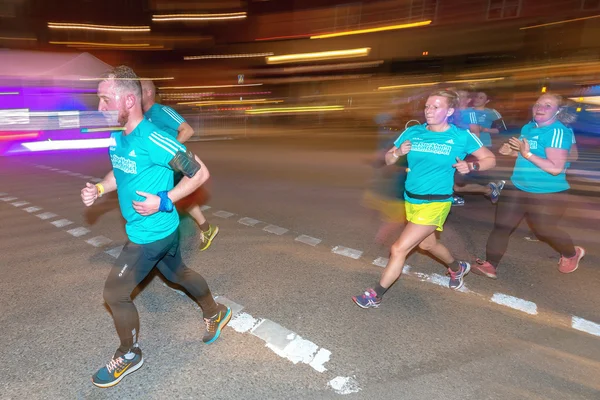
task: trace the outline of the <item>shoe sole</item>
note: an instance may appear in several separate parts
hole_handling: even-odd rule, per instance
[[[209,341],[204,343],[207,344],[211,344],[217,340],[220,336],[222,328],[223,328],[227,325],[231,318],[231,314],[232,314],[231,310],[228,306],[227,310],[228,310],[226,315],[224,319],[220,322],[215,334],[215,336]]]
[[[379,304],[373,305],[364,306],[359,303],[356,298],[356,297],[353,296],[352,299],[354,303],[358,306],[363,309],[376,308],[380,307],[379,306]]]
[[[142,355],[141,361],[137,364],[137,365],[130,369],[126,371],[114,381],[108,383],[102,384],[94,382],[92,377],[92,383],[96,386],[100,388],[106,388],[111,387],[116,385],[125,377],[141,368],[144,363],[144,360]]]
[[[581,249],[581,255],[578,259],[576,265],[574,269],[570,271],[564,272],[559,269],[559,272],[566,274],[574,272],[578,269],[579,263],[586,253],[585,249],[581,247],[577,247],[580,249]]]
[[[204,251],[208,249],[211,245],[213,240],[217,235],[219,232],[219,227],[217,226],[216,225],[214,233],[208,240],[208,244],[204,247],[200,249],[200,251]]]
[[[469,263],[465,263],[467,264],[467,267],[463,275],[463,278],[458,286],[454,288],[450,287],[450,289],[454,290],[458,290],[462,288],[464,285],[464,277],[466,277],[471,270],[471,267]]]

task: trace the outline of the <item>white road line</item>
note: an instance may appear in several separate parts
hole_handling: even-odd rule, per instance
[[[288,232],[289,231],[288,229],[273,225],[269,225],[265,227],[264,226],[263,230],[270,233],[278,235],[282,235]]]
[[[254,226],[262,221],[247,217],[244,217],[240,219],[239,218],[238,223],[248,226]]]
[[[238,304],[227,298],[222,296],[215,296],[215,301],[216,301],[227,306],[231,309],[232,313],[232,317],[238,314],[242,311],[244,307],[242,305]],[[231,326],[231,321],[229,325],[227,326]]]
[[[82,175],[81,178],[85,179],[89,179],[93,178],[93,176],[87,175]]]
[[[45,213],[38,214],[35,216],[43,220],[45,220],[57,217],[58,215],[54,213],[50,212],[43,212]]]
[[[55,171],[60,171],[60,169],[56,168],[52,168],[49,170],[53,171],[57,172]]]
[[[106,251],[106,253],[113,257],[114,259],[118,258],[124,246],[125,245],[121,245]]]
[[[574,316],[572,318],[572,328],[596,336],[600,336],[600,324],[578,317]]]
[[[495,303],[521,311],[531,315],[537,315],[538,313],[536,304],[532,302],[515,297],[500,293],[495,293],[490,300]]]
[[[204,205],[200,207],[200,210],[203,211],[209,210],[211,207],[207,205]]]
[[[229,218],[235,214],[225,211],[218,211],[214,213],[214,215],[223,218]]]
[[[34,206],[23,209],[23,210],[29,213],[37,212],[38,211],[42,210],[42,208],[40,207],[39,207]]]
[[[55,221],[51,222],[51,224],[59,228],[61,228],[69,225],[73,223],[73,222],[67,219],[62,219]]]
[[[86,240],[86,243],[90,244],[95,247],[103,247],[113,242],[112,241],[112,240],[107,238],[103,236],[97,236]]]
[[[13,201],[19,199],[16,197],[2,197],[4,198],[0,198],[0,200],[6,202]]]
[[[384,268],[386,267],[389,260],[388,258],[380,257],[378,257],[378,258],[374,260],[372,264],[380,267]]]
[[[98,183],[102,181],[102,179],[100,178],[93,177],[89,179],[91,180],[89,181],[96,183]]]
[[[355,378],[351,377],[343,377],[339,376],[329,381],[328,386],[330,386],[336,393],[341,395],[345,395],[358,392],[361,390]]]
[[[89,233],[90,231],[90,230],[83,227],[79,227],[66,231],[70,234],[75,237],[80,237],[85,235]]]
[[[297,241],[314,247],[320,243],[321,243],[321,239],[319,239],[306,235],[301,235],[297,237],[296,236],[295,241]]]
[[[19,201],[17,202],[11,203],[13,206],[18,207],[22,207],[22,206],[30,204],[29,202],[25,201]]]
[[[8,195],[8,193],[2,192],[0,192],[0,196],[4,196]]]
[[[333,253],[355,259],[359,259],[362,255],[363,252],[359,250],[354,249],[342,246],[335,246],[332,250]]]
[[[58,173],[67,174],[71,174],[72,172],[68,170],[61,170],[57,172],[60,172]]]

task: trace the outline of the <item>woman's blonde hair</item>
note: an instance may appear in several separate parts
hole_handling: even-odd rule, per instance
[[[446,98],[449,108],[453,108],[456,112],[458,110],[459,104],[459,95],[456,91],[452,90],[439,90],[430,94],[429,97],[436,96],[442,97]]]
[[[565,124],[570,124],[575,122],[577,118],[576,115],[569,111],[567,101],[561,95],[554,93],[545,93],[539,97],[547,96],[551,97],[557,101],[559,107],[559,111],[557,115],[556,114],[556,119]]]

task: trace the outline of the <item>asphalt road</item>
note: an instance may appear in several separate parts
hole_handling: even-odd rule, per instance
[[[453,292],[444,286],[444,268],[423,254],[414,254],[406,261],[411,270],[387,293],[380,310],[361,310],[349,298],[376,282],[382,269],[372,261],[389,256],[386,248],[372,243],[379,220],[359,204],[372,171],[367,164],[369,141],[332,136],[318,139],[287,138],[194,143],[189,146],[205,161],[211,172],[209,209],[204,212],[222,231],[208,251],[198,253],[199,233],[188,217],[183,217],[181,226],[184,260],[207,279],[215,296],[233,306],[236,316],[218,341],[208,347],[201,342],[202,316],[189,298],[164,285],[161,276],[150,277],[135,298],[141,316],[141,344],[146,364],[111,390],[93,387],[89,377],[110,358],[118,344],[111,317],[102,300],[103,284],[116,254],[126,239],[115,196],[107,196],[90,209],[83,207],[78,194],[86,180],[103,177],[110,165],[104,150],[0,158],[0,293],[1,305],[0,398],[65,399],[143,398],[278,399],[600,399],[600,331],[598,259],[599,200],[592,196],[574,196],[563,225],[589,252],[577,272],[564,276],[557,271],[558,256],[547,244],[523,239],[532,235],[524,224],[513,235],[497,281],[469,274],[464,292]],[[494,216],[494,207],[482,197],[468,195],[466,207],[454,208],[440,239],[459,256],[471,260],[483,253]],[[345,251],[356,259],[338,253]]]

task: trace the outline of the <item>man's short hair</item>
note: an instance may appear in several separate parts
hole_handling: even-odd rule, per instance
[[[114,80],[117,91],[122,92],[129,92],[134,94],[137,98],[141,98],[142,92],[141,86],[139,78],[135,73],[132,68],[122,65],[113,68],[105,73],[104,73],[102,77],[104,81]]]

